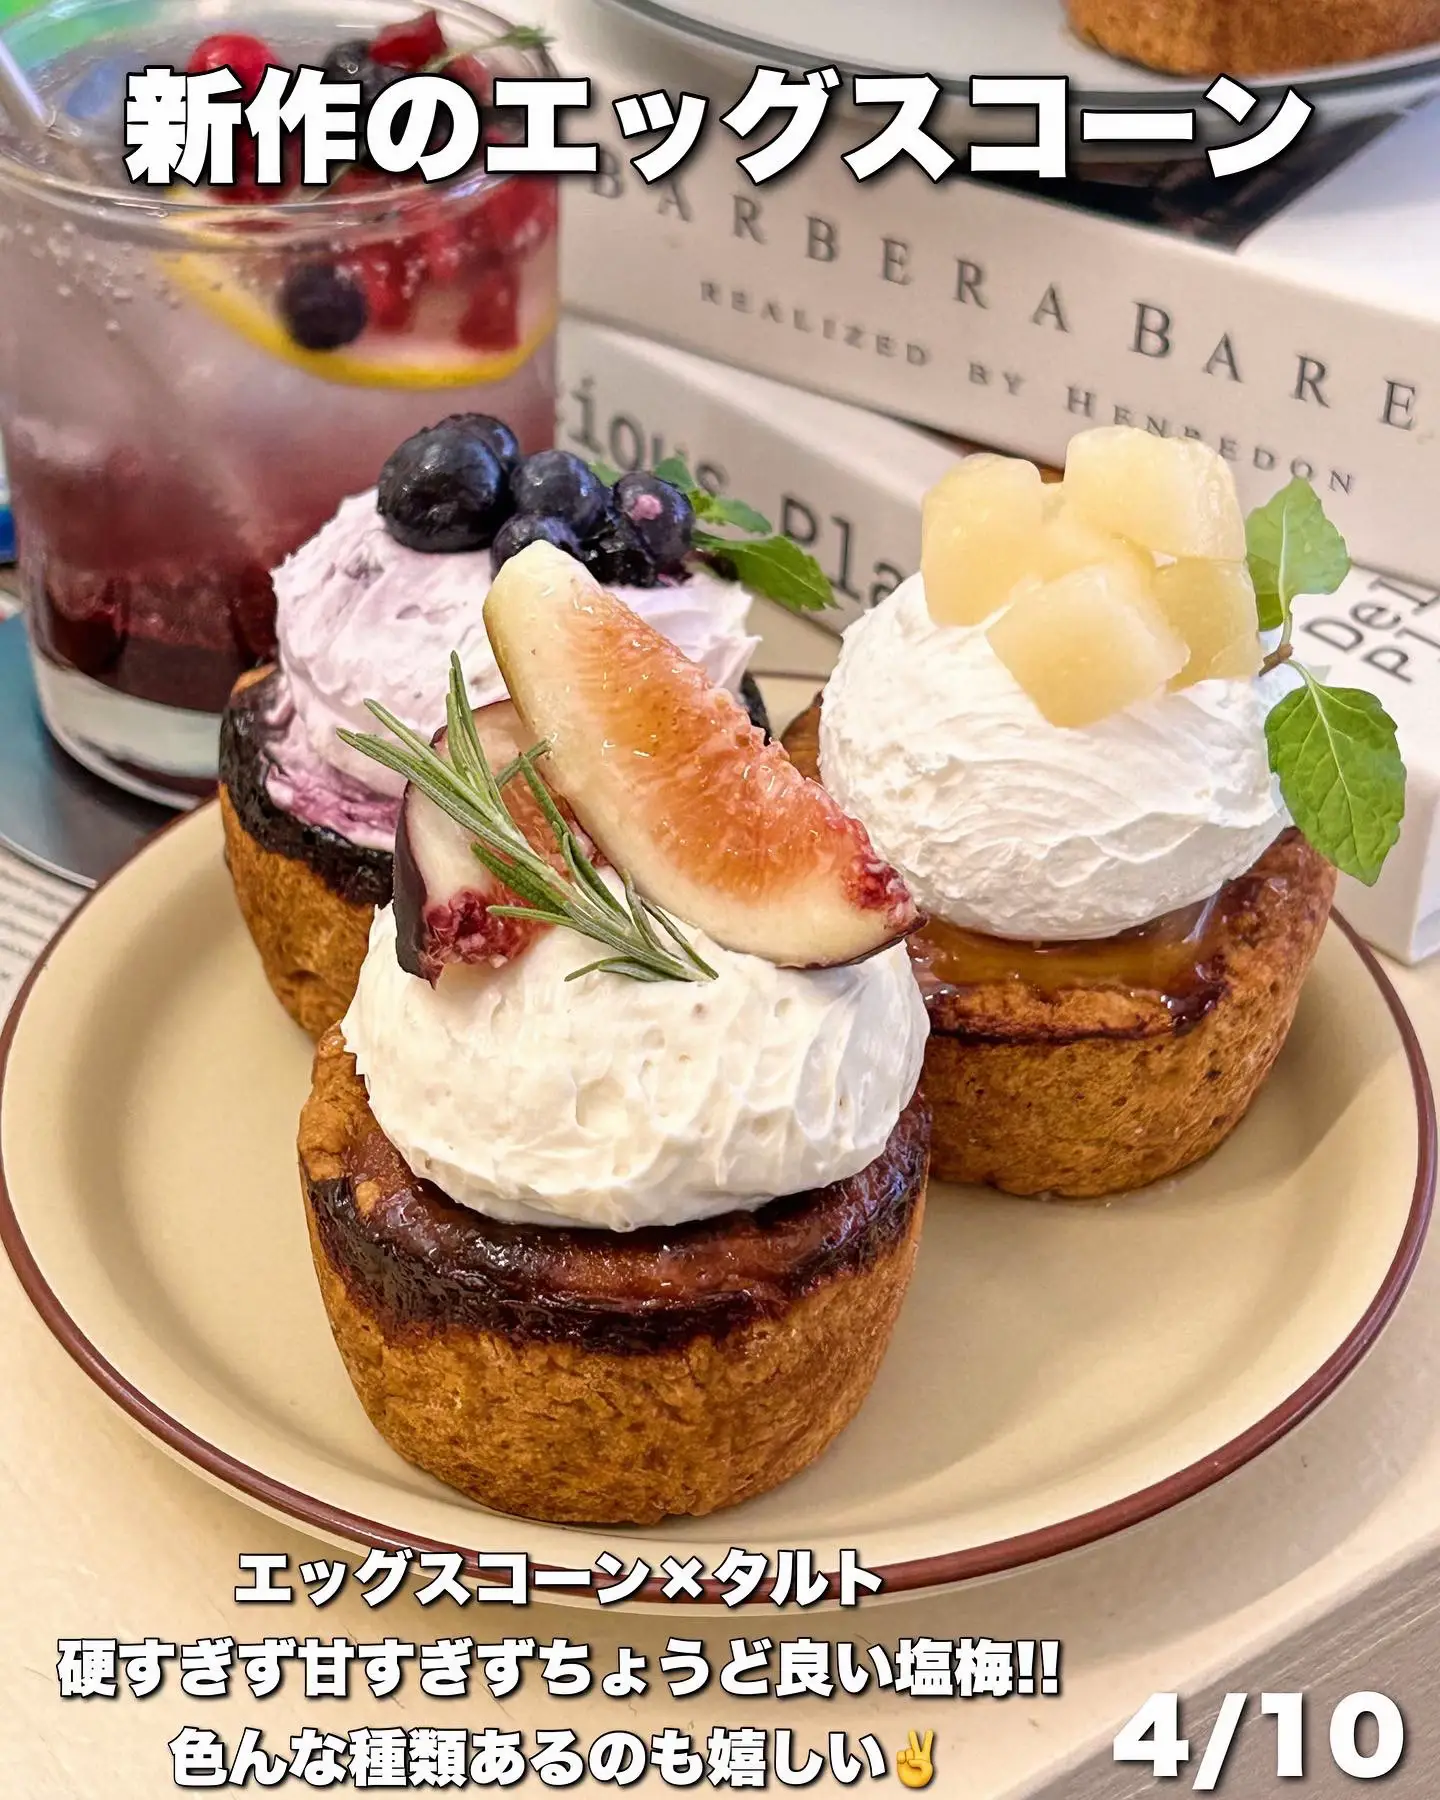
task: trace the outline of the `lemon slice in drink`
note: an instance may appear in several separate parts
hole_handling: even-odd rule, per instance
[[[555,311],[551,306],[529,324],[517,345],[498,351],[482,351],[432,335],[367,332],[356,342],[333,351],[313,351],[296,344],[271,306],[256,289],[223,269],[222,260],[192,253],[171,258],[168,269],[177,287],[206,312],[269,355],[329,383],[418,390],[478,385],[503,381],[518,370],[555,329]]]

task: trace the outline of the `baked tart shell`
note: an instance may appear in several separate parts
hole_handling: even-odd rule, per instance
[[[1440,40],[1440,0],[1265,0],[1259,4],[1243,4],[1236,0],[1066,0],[1072,28],[1111,54],[1150,68],[1178,74],[1205,75],[1276,74],[1386,56]]]
[[[1180,994],[1102,980],[1042,988],[1016,975],[956,984],[933,981],[933,945],[922,930],[909,940],[931,1022],[922,1085],[932,1112],[932,1174],[945,1181],[988,1185],[1015,1194],[1086,1198],[1133,1190],[1177,1173],[1217,1148],[1244,1116],[1282,1047],[1331,909],[1336,872],[1295,830],[1286,830],[1239,881],[1227,884],[1196,957],[1203,958]],[[818,775],[819,701],[784,733],[785,747],[805,774]]]
[[[499,1223],[457,1204],[415,1175],[380,1129],[338,1028],[321,1037],[299,1133],[299,1158],[314,1264],[333,1334],[360,1401],[376,1429],[401,1456],[487,1507],[522,1516],[560,1522],[653,1524],[670,1515],[703,1515],[768,1491],[811,1463],[855,1415],[873,1382],[910,1280],[924,1211],[929,1117],[918,1098],[903,1112],[882,1155],[848,1181],[688,1226],[619,1232]]]
[[[266,981],[290,1017],[315,1040],[344,1015],[354,994],[376,904],[388,901],[394,878],[391,852],[360,847],[333,831],[309,825],[276,805],[268,795],[265,713],[268,685],[278,677],[272,666],[242,675],[233,690],[221,723],[219,799],[226,861],[242,917],[259,954]]]

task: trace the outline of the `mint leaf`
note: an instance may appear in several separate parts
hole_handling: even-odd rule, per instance
[[[735,527],[755,535],[770,536],[774,529],[770,521],[756,509],[739,499],[712,494],[699,486],[683,456],[672,454],[657,462],[653,471],[655,477],[680,489],[688,498],[698,519]]]
[[[725,496],[714,496],[702,490],[694,490],[688,495],[698,518],[735,527],[756,535],[767,536],[773,533],[774,528],[770,521],[746,502]]]
[[[1246,519],[1247,564],[1256,592],[1261,629],[1268,630],[1284,626],[1294,597],[1301,594],[1329,594],[1338,588],[1349,570],[1350,560],[1344,538],[1326,516],[1320,499],[1308,481],[1296,477]]]
[[[592,459],[588,465],[593,473],[608,487],[613,487],[620,477],[621,472],[613,465],[601,459]]]
[[[503,33],[487,42],[485,48],[507,47],[530,50],[546,49],[555,42],[553,34],[539,27],[527,26],[512,26]]]
[[[697,489],[697,485],[684,458],[677,455],[669,455],[656,464],[652,472],[657,478],[681,489],[693,500]]]
[[[1265,722],[1269,757],[1290,814],[1311,845],[1343,871],[1369,886],[1375,883],[1386,856],[1398,837],[1405,801],[1405,767],[1398,748],[1395,725],[1374,695],[1360,689],[1327,687],[1297,664],[1305,684],[1273,706]]]
[[[752,590],[798,612],[823,610],[835,603],[831,586],[817,561],[787,537],[774,536],[760,540],[724,539],[706,533],[696,533],[697,551],[713,564],[719,565]]]

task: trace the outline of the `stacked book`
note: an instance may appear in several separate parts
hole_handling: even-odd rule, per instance
[[[1243,503],[1256,506],[1296,473],[1313,482],[1360,565],[1339,593],[1301,607],[1298,627],[1310,664],[1377,693],[1398,722],[1410,773],[1406,830],[1377,891],[1346,882],[1342,906],[1374,943],[1412,961],[1440,946],[1440,844],[1431,852],[1440,751],[1431,687],[1440,687],[1440,543],[1431,496],[1440,482],[1440,103],[1318,135],[1254,177],[1226,185],[1183,165],[1151,178],[1050,184],[928,178],[910,164],[857,184],[842,161],[843,118],[786,174],[756,189],[734,162],[743,145],[713,122],[675,175],[647,187],[629,164],[650,139],[622,140],[607,100],[660,87],[735,97],[740,71],[598,9],[575,6],[560,17],[560,60],[592,77],[601,100],[586,117],[603,146],[600,174],[567,182],[562,280],[569,316],[562,338],[561,440],[624,468],[682,449],[718,489],[734,484],[821,559],[843,603],[823,621],[837,631],[916,567],[921,497],[966,439],[1054,463],[1081,426],[1119,422],[1206,440],[1231,461]]]

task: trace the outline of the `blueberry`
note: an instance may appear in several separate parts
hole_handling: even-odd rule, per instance
[[[292,340],[302,348],[314,351],[332,351],[356,340],[366,327],[368,311],[365,295],[360,285],[330,262],[310,260],[294,264],[283,278],[278,297],[278,312]]]
[[[635,529],[655,564],[662,569],[679,563],[691,549],[694,511],[689,499],[679,488],[649,473],[639,472],[623,475],[614,486],[614,504]]]
[[[657,566],[634,525],[619,510],[610,510],[596,531],[586,538],[582,546],[582,558],[596,579],[608,586],[651,587],[656,585]]]
[[[497,573],[504,563],[532,542],[542,541],[552,544],[578,558],[581,554],[580,541],[567,523],[558,518],[535,514],[518,513],[505,520],[496,533],[491,548],[492,573]]]
[[[368,42],[358,39],[336,44],[320,63],[325,79],[360,83],[361,93],[356,119],[357,165],[381,173],[369,155],[365,142],[365,123],[369,108],[386,88],[406,74],[405,70],[376,62],[370,55]]]
[[[565,520],[582,540],[597,528],[604,518],[609,500],[609,489],[581,458],[568,451],[554,449],[540,451],[525,459],[511,475],[510,486],[516,512],[538,513]]]
[[[362,69],[370,60],[368,40],[356,39],[335,44],[327,53],[320,64],[323,77],[333,80],[358,80]]]
[[[391,536],[407,547],[430,554],[475,551],[490,544],[507,511],[505,474],[495,454],[474,435],[447,422],[417,433],[400,445],[387,461],[380,475],[377,504]]]
[[[771,724],[764,697],[753,675],[747,670],[741,679],[739,687],[739,699],[749,715],[752,723],[762,732],[768,743],[772,738]]]
[[[320,66],[324,79],[360,83],[362,109],[375,99],[402,71],[375,62],[369,52],[369,45],[365,40],[357,39],[337,44],[327,53]]]
[[[451,415],[441,421],[441,425],[461,428],[487,446],[498,460],[508,479],[520,462],[523,454],[516,433],[503,421],[493,416],[480,413],[463,413]]]

